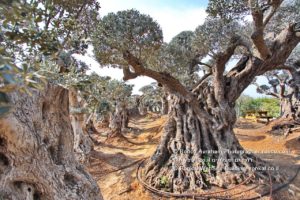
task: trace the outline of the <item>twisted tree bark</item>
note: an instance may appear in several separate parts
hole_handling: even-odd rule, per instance
[[[76,158],[79,162],[84,163],[87,161],[87,157],[93,148],[93,143],[90,138],[89,139],[88,133],[85,128],[85,114],[83,111],[84,106],[82,101],[79,100],[78,93],[76,89],[76,88],[71,87],[69,90],[69,99],[70,115],[71,123],[74,135],[74,149]]]
[[[161,114],[164,115],[168,114],[168,109],[169,111],[167,96],[165,93],[161,98],[162,107],[161,108]]]
[[[275,39],[270,48],[272,55],[265,57],[263,52],[264,48],[256,48],[262,56],[258,57],[250,53],[242,57],[235,67],[226,73],[224,69],[238,46],[244,46],[249,49],[242,37],[237,36],[232,38],[227,48],[214,56],[214,64],[208,76],[212,75],[213,81],[202,79],[195,85],[191,91],[182,85],[179,80],[167,73],[159,72],[146,68],[140,60],[128,51],[123,53],[123,58],[133,67],[134,72],[127,72],[135,76],[141,75],[150,77],[165,86],[170,94],[176,95],[170,106],[169,119],[161,142],[156,151],[146,165],[144,173],[145,180],[151,185],[158,188],[163,188],[172,192],[181,192],[193,190],[197,188],[208,188],[212,185],[224,187],[241,182],[251,175],[253,181],[269,181],[268,169],[275,169],[252,154],[244,151],[234,134],[233,129],[236,119],[234,107],[235,102],[243,91],[248,87],[256,76],[261,75],[270,70],[278,69],[283,66],[291,52],[300,41],[298,23],[287,26]],[[280,181],[281,177],[277,171],[271,171],[270,176],[273,181]],[[124,75],[124,81],[133,77]],[[258,45],[254,40],[254,46]]]
[[[289,89],[287,92],[287,94],[284,93],[284,89],[280,96],[281,104],[281,117],[284,118],[291,118],[297,121],[300,117],[300,97],[299,93],[300,81],[300,72],[297,70],[291,70],[290,73],[292,78],[291,79],[289,82]]]
[[[8,115],[0,120],[0,196],[4,199],[22,199],[31,200],[40,199],[50,200],[73,199],[103,199],[97,184],[85,170],[83,166],[76,161],[74,153],[74,137],[69,116],[68,91],[61,87],[48,84],[43,91],[32,90],[32,95],[23,94],[17,92],[9,95],[9,99],[15,106],[13,111]]]
[[[251,153],[245,151],[238,141],[233,131],[233,126],[236,119],[234,107],[226,106],[223,107],[213,103],[213,99],[207,98],[205,102],[198,105],[205,108],[215,120],[214,123],[206,118],[198,117],[191,106],[184,99],[177,96],[173,96],[171,101],[171,109],[169,113],[169,119],[165,127],[161,142],[154,154],[146,164],[144,174],[145,181],[154,187],[168,191],[178,193],[182,193],[188,191],[194,191],[199,188],[206,189],[212,186],[226,187],[240,183],[253,175],[252,182],[258,181],[259,178],[263,181],[269,181],[269,176],[266,163]],[[281,178],[277,171],[271,171],[273,180],[278,182]],[[205,96],[211,97],[212,93],[205,93]]]

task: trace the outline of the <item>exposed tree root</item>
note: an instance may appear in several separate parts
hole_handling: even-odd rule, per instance
[[[231,200],[235,199],[252,200],[260,198],[269,195],[275,194],[275,193],[291,184],[300,172],[300,167],[298,167],[294,176],[290,177],[285,183],[281,184],[276,184],[274,187],[272,181],[272,177],[269,173],[269,180],[271,184],[261,183],[252,186],[248,189],[236,192],[232,192],[232,190],[237,189],[244,184],[246,184],[252,178],[251,176],[239,184],[227,189],[220,189],[216,191],[210,192],[205,192],[197,193],[187,192],[180,194],[159,190],[153,187],[144,181],[142,177],[142,167],[144,167],[144,159],[139,165],[136,172],[136,176],[139,182],[148,190],[156,195],[164,197],[170,197],[182,198],[205,199],[209,199],[213,198],[214,199]],[[248,197],[250,196],[245,197],[244,194],[250,191],[256,190],[260,186],[265,186],[264,190],[258,195],[253,197]],[[230,192],[230,196],[229,193],[227,193]],[[262,189],[264,188],[259,188]]]
[[[272,123],[271,130],[269,132],[270,134],[277,135],[284,135],[286,137],[293,132],[298,130],[300,129],[299,124],[300,126],[300,122],[298,120],[290,119],[278,119]]]

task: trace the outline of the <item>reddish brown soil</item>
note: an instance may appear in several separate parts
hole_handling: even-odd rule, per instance
[[[159,142],[163,126],[167,117],[159,117],[156,115],[149,115],[144,118],[135,118],[130,121],[131,130],[124,134],[125,138],[107,138],[108,129],[100,128],[98,130],[100,134],[94,134],[94,138],[100,143],[94,147],[95,151],[92,152],[88,169],[97,181],[100,187],[105,200],[147,200],[168,199],[158,197],[147,191],[140,185],[136,179],[136,171],[138,162],[142,159],[151,156]],[[265,126],[265,125],[240,119],[237,124],[235,132],[240,141],[241,145],[246,149],[256,152],[262,158],[271,162],[281,170],[286,172],[291,176],[295,174],[296,168],[300,163],[300,132],[295,132],[291,134],[286,138],[283,136],[273,136],[267,133],[270,129],[272,125]],[[288,186],[271,196],[275,200],[295,200],[300,199],[300,172],[295,180]],[[269,196],[260,199],[271,199]]]

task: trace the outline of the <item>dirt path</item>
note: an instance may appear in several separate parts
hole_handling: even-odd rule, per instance
[[[130,121],[131,131],[124,135],[127,139],[117,138],[106,140],[105,129],[98,130],[103,134],[94,135],[100,145],[96,145],[90,159],[90,165],[88,169],[98,182],[105,200],[152,200],[161,199],[148,192],[139,185],[135,175],[138,162],[142,159],[151,156],[159,142],[164,122],[167,121],[165,117],[160,118],[155,116],[149,116],[145,118],[137,118]],[[241,144],[245,149],[256,152],[259,156],[266,160],[273,162],[276,166],[292,175],[295,173],[296,165],[300,165],[300,141],[296,138],[300,138],[300,132],[293,133],[286,138],[266,134],[268,127],[261,124],[244,121],[240,121],[235,131],[239,139]],[[284,199],[291,200],[295,200],[300,199],[300,173],[290,186],[273,196],[273,199],[278,200]]]
[[[272,162],[275,167],[279,167],[279,170],[287,172],[291,176],[293,176],[300,165],[300,132],[295,132],[291,134],[286,138],[283,136],[274,136],[267,133],[270,129],[270,126],[262,126],[262,124],[252,122],[252,128],[248,130],[249,126],[245,126],[246,129],[242,126],[236,128],[235,132],[242,146],[247,150],[252,151],[258,155],[265,160]],[[300,199],[300,173],[294,180],[290,185],[290,186],[283,189],[279,192],[274,195],[273,198],[278,200],[285,199],[297,200]],[[246,124],[250,124],[248,123],[242,120]]]
[[[106,141],[106,136],[98,135],[95,138],[101,143],[94,148],[96,150],[92,153],[89,170],[96,179],[101,189],[101,191],[105,200],[121,200],[152,199],[151,195],[146,192],[137,182],[135,176],[137,165],[141,159],[151,156],[155,150],[160,138],[161,132],[165,121],[165,117],[160,118],[153,116],[149,116],[145,118],[139,118],[131,120],[129,125],[132,130],[123,135],[128,139],[119,138],[109,139]],[[118,169],[126,167],[125,169],[119,170]]]

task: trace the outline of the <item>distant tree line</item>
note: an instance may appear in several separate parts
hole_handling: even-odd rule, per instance
[[[277,98],[263,97],[255,98],[247,95],[243,95],[237,100],[236,107],[237,115],[240,117],[245,117],[247,112],[252,111],[267,111],[269,116],[278,117],[280,116],[280,102]]]

